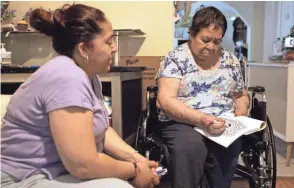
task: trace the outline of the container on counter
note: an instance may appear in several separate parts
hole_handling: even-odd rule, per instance
[[[0,63],[4,65],[4,64],[6,65],[10,65],[12,62],[11,58],[12,54],[11,52],[7,51],[6,50],[4,47],[4,45],[6,44],[2,43],[1,44],[0,55],[1,53]]]

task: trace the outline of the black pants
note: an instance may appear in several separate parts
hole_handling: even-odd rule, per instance
[[[175,122],[167,122],[163,123],[160,123],[160,127],[161,137],[166,141],[170,154],[169,168],[172,178],[172,188],[197,188],[200,186],[203,188],[207,187],[214,188],[229,188],[232,181],[238,160],[239,153],[241,152],[241,141],[237,140],[227,148],[217,144],[209,140],[193,129],[191,126]]]

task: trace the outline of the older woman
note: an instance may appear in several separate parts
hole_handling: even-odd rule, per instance
[[[111,23],[99,9],[79,4],[65,6],[61,9],[56,10],[53,14],[42,9],[36,9],[31,13],[30,22],[31,26],[48,36],[52,37],[53,47],[59,55],[49,61],[26,80],[13,95],[7,107],[7,112],[3,120],[3,125],[1,129],[1,187],[6,188],[14,188],[18,187],[35,188],[76,188],[119,187],[123,188],[136,187],[148,188],[160,182],[154,170],[157,166],[157,163],[149,161],[139,154],[131,147],[124,142],[112,128],[108,126],[108,114],[104,105],[101,84],[98,74],[107,72],[117,49],[113,39],[113,31]],[[129,180],[130,184],[123,180]]]
[[[177,47],[172,51],[162,60],[160,68],[156,78],[159,89],[157,105],[162,111],[159,115],[161,133],[168,146],[171,155],[170,168],[172,174],[173,188],[193,188],[197,187],[207,179],[210,187],[218,187],[227,188],[230,186],[237,163],[238,156],[240,152],[241,146],[239,139],[228,148],[225,148],[205,138],[192,128],[197,126],[202,128],[213,134],[223,132],[225,128],[223,119],[216,117],[229,110],[235,110],[235,115],[247,115],[247,111],[249,104],[249,100],[244,86],[239,63],[236,57],[230,52],[221,47],[222,38],[225,34],[227,27],[226,17],[217,9],[213,7],[207,7],[201,9],[195,13],[190,31],[190,41]]]

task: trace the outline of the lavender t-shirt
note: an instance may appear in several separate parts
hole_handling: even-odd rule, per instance
[[[3,120],[3,124],[1,130],[1,170],[9,174],[18,179],[22,180],[34,174],[45,173],[49,179],[53,179],[63,174],[68,173],[63,165],[58,153],[50,130],[48,114],[51,111],[62,108],[72,106],[76,106],[91,110],[94,114],[93,122],[97,148],[97,152],[102,152],[104,134],[108,126],[108,114],[103,102],[101,83],[97,75],[90,81],[84,71],[76,65],[72,59],[65,56],[58,56],[49,61],[27,79],[12,96],[7,108],[7,112]]]

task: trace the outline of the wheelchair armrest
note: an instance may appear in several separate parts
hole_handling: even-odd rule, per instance
[[[248,89],[248,91],[252,91],[257,93],[261,93],[265,92],[265,88],[262,86],[250,86]]]

